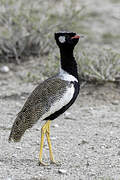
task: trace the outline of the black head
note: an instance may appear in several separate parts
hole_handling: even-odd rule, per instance
[[[73,49],[78,42],[80,37],[80,36],[73,32],[69,32],[61,31],[63,32],[59,32],[55,33],[55,38],[56,42],[60,49],[61,48],[72,48]]]

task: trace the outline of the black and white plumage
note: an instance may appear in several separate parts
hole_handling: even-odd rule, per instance
[[[66,111],[74,102],[79,92],[79,82],[77,69],[77,65],[75,59],[73,55],[73,51],[75,46],[78,42],[80,36],[76,35],[76,33],[70,32],[57,32],[59,33],[55,33],[55,39],[58,46],[60,50],[61,62],[60,72],[55,76],[48,79],[38,85],[28,98],[24,105],[22,109],[18,114],[15,120],[9,137],[10,142],[12,138],[15,141],[19,141],[26,130],[26,129],[30,128],[39,120],[53,120]]]

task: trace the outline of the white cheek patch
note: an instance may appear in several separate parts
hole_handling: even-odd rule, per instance
[[[60,42],[63,43],[65,42],[65,36],[60,36],[59,39]]]

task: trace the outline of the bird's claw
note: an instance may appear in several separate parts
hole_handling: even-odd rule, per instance
[[[62,164],[59,162],[57,162],[53,160],[51,160],[50,163],[51,164],[55,165],[54,164],[57,166],[60,166]],[[50,165],[41,161],[39,161],[38,165],[41,166],[48,166]]]
[[[40,165],[44,166],[48,166],[49,165],[41,161],[39,161],[39,166],[42,166]]]
[[[52,161],[51,159],[50,164],[56,164],[54,165],[60,166],[62,164],[59,162],[57,162],[53,160]]]

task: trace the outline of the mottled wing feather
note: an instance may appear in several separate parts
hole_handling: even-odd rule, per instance
[[[65,81],[58,78],[52,78],[45,81],[36,87],[35,89],[28,98],[23,107],[20,113],[24,114],[28,119],[32,114],[35,118],[36,119],[37,117],[37,121],[44,113],[48,111],[54,102],[55,101],[59,100],[63,95],[68,87],[72,86],[71,85],[68,81]],[[30,119],[33,121],[35,121],[32,118]]]
[[[30,128],[47,112],[48,112],[53,103],[61,98],[65,92],[68,87],[71,87],[71,83],[67,81],[62,80],[58,78],[51,78],[47,80],[46,80],[37,86],[35,89],[28,98],[24,105],[22,109],[18,114],[16,118],[12,127],[11,133],[9,137],[9,142],[12,138],[15,141],[19,141],[26,130],[26,129]]]

